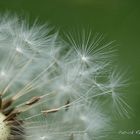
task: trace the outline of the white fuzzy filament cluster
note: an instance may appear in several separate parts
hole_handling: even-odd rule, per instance
[[[113,66],[114,49],[112,42],[105,42],[103,35],[97,34],[99,33],[94,34],[91,32],[81,31],[77,33],[68,33],[65,35],[67,39],[64,40],[60,37],[58,32],[54,33],[49,25],[40,26],[37,22],[30,26],[24,18],[21,18],[7,14],[0,17],[0,91],[5,99],[10,98],[14,100],[13,106],[16,108],[20,108],[26,102],[33,97],[39,96],[42,98],[39,102],[23,112],[19,117],[19,119],[24,120],[23,126],[25,131],[24,136],[26,140],[95,140],[103,138],[107,135],[106,132],[111,129],[109,128],[111,112],[107,112],[113,107],[116,107],[117,114],[121,116],[128,116],[127,108],[129,107],[120,95],[120,89],[126,85],[127,81],[123,76],[123,72],[118,72]],[[4,138],[7,134],[3,135],[4,132],[8,133],[9,132],[1,122],[2,116],[0,113],[0,129],[4,127],[3,131],[0,130],[0,138]],[[106,105],[107,98],[110,99],[110,105]],[[54,112],[50,110],[55,110]]]

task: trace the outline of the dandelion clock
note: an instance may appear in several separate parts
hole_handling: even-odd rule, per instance
[[[0,16],[0,140],[80,140],[93,140],[104,139],[112,129],[111,122],[112,119],[110,115],[113,112],[122,117],[128,117],[129,115],[128,111],[129,107],[121,95],[121,89],[127,85],[127,80],[122,73],[114,66],[116,51],[114,43],[105,41],[103,34],[94,33],[89,30],[82,30],[74,34],[69,32],[65,34],[66,39],[59,35],[59,32],[54,32],[52,27],[48,24],[40,25],[36,21],[33,25],[29,24],[27,20],[15,15],[6,14]],[[106,99],[110,99],[110,108],[106,103]],[[111,110],[109,115],[107,110]]]

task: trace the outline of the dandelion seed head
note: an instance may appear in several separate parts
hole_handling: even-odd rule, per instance
[[[103,35],[96,34],[92,36],[91,30],[89,33],[84,31],[75,35],[70,34],[66,35],[68,40],[64,41],[59,35],[59,32],[53,33],[54,32],[53,28],[48,25],[41,25],[36,21],[31,26],[27,20],[16,15],[12,16],[11,14],[6,14],[0,17],[0,65],[0,126],[0,139],[9,140],[7,139],[20,140],[87,140],[104,138],[106,135],[106,130],[111,128],[110,123],[111,119],[107,113],[101,110],[100,106],[102,103],[102,99],[100,102],[100,96],[112,97],[112,101],[118,112],[122,117],[122,112],[129,113],[124,106],[128,106],[125,101],[121,98],[119,90],[127,83],[127,80],[123,80],[122,75],[119,73],[115,74],[115,72],[109,73],[113,68],[111,67],[114,50],[112,42],[105,42]]]

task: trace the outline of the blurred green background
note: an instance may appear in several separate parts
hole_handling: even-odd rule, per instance
[[[134,111],[134,115],[129,119],[124,119],[116,120],[117,124],[118,130],[135,131],[140,130],[140,34],[140,0],[0,0],[0,11],[2,13],[6,11],[15,12],[21,14],[21,13],[29,16],[32,21],[38,17],[40,22],[43,23],[48,21],[52,23],[52,25],[58,26],[59,28],[64,30],[68,28],[75,27],[79,25],[93,27],[97,31],[106,34],[109,40],[117,40],[119,55],[119,63],[125,67],[130,67],[131,74],[130,77],[132,77],[131,84],[128,90],[127,97],[127,101],[132,107]],[[111,137],[107,140],[119,139],[117,140],[140,140],[140,134],[126,135],[121,135],[116,132],[118,134],[113,137],[115,138]]]

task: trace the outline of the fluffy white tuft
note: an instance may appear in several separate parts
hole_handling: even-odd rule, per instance
[[[110,128],[110,115],[100,109],[100,105],[104,102],[100,98],[108,95],[112,95],[112,100],[115,105],[117,110],[121,116],[124,113],[128,114],[127,110],[123,107],[129,107],[117,93],[115,89],[124,87],[124,82],[119,72],[117,75],[112,66],[114,51],[113,42],[105,42],[103,35],[97,34],[92,36],[92,32],[86,33],[88,32],[83,31],[75,35],[71,34],[66,34],[68,42],[63,41],[59,36],[58,32],[52,34],[52,28],[48,25],[39,26],[37,22],[31,26],[22,18],[6,14],[0,17],[0,91],[6,100],[8,98],[13,98],[15,108],[20,108],[30,99],[37,96],[42,97],[40,101],[29,109],[24,111],[19,117],[20,119],[25,120],[23,126],[25,130],[25,139],[30,140],[95,140],[103,138],[107,135],[106,133]]]

